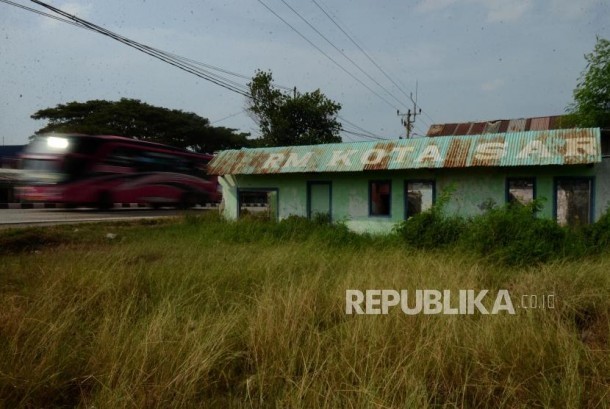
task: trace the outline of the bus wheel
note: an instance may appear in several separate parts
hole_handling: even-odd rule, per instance
[[[112,199],[112,197],[110,193],[105,191],[101,193],[98,199],[97,206],[99,210],[109,210],[113,208],[114,207],[114,203]]]

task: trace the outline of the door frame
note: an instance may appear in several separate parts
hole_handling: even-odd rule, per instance
[[[332,203],[332,182],[329,180],[316,180],[314,181],[307,181],[307,219],[311,219],[312,214],[311,213],[311,187],[315,185],[327,185],[329,194],[329,201],[328,205],[329,209],[329,218],[331,222],[333,220]]]
[[[564,180],[569,181],[573,181],[577,180],[589,182],[590,186],[589,221],[588,219],[587,224],[591,224],[595,222],[595,211],[596,189],[596,177],[588,175],[584,176],[572,175],[567,176],[555,176],[553,179],[553,218],[557,223],[558,211],[558,193],[557,189],[560,182]]]

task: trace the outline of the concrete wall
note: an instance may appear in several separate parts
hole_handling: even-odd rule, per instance
[[[278,215],[281,220],[291,215],[307,216],[307,183],[313,181],[330,181],[332,185],[332,220],[345,222],[350,228],[357,231],[382,232],[390,230],[394,224],[405,219],[405,181],[412,180],[430,179],[436,181],[436,197],[450,187],[455,189],[447,206],[447,212],[464,216],[476,215],[482,212],[482,205],[490,200],[497,204],[504,204],[506,199],[506,179],[510,177],[536,177],[536,198],[547,198],[540,216],[554,218],[554,194],[555,178],[565,176],[587,176],[594,177],[594,220],[598,219],[608,206],[610,199],[610,160],[605,158],[602,163],[594,165],[529,167],[437,169],[432,170],[371,171],[346,173],[298,174],[230,175],[219,178],[223,191],[225,203],[224,216],[230,219],[238,218],[238,189],[259,188],[269,188],[278,189]],[[369,216],[369,184],[370,180],[392,180],[391,216]]]

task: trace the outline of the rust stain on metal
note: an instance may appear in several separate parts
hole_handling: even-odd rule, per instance
[[[439,125],[441,124],[437,125],[431,125],[427,134],[427,136],[439,136],[442,134],[444,127],[444,125]]]
[[[316,170],[320,168],[319,159],[319,158],[323,156],[323,152],[321,149],[317,148],[312,149],[313,153],[312,157],[308,162],[305,171],[308,173],[312,173],[316,172]]]
[[[374,145],[373,149],[376,152],[381,151],[383,156],[379,162],[365,164],[364,167],[365,170],[381,170],[388,169],[388,165],[390,161],[392,151],[396,146],[396,144],[392,142],[379,142]],[[379,156],[379,153],[375,154]]]
[[[473,166],[479,166],[488,167],[497,166],[500,164],[501,158],[497,155],[491,154],[487,154],[484,152],[479,152],[478,150],[480,145],[485,144],[491,144],[495,143],[500,144],[504,144],[505,140],[505,136],[499,136],[493,138],[485,139],[485,141],[481,143],[477,147],[474,155],[471,162]]]
[[[241,151],[239,151],[235,156],[235,160],[231,167],[235,173],[239,173],[240,170],[243,169],[244,165],[243,160],[244,162],[245,153]]]
[[[578,132],[575,131],[565,136],[564,139],[565,143],[558,147],[558,150],[561,155],[565,157],[565,156],[569,154],[568,150],[568,146],[574,143],[570,141],[576,141],[581,140],[586,138],[586,134],[582,131]]]
[[[509,121],[503,120],[505,121],[501,121],[498,133],[506,133],[508,129],[509,123]]]
[[[580,131],[571,133],[565,137],[565,143],[559,149],[559,151],[564,158],[564,162],[567,164],[575,164],[582,162],[581,156],[586,156],[590,154],[581,144],[586,145],[591,140],[587,138],[586,131],[580,129]],[[574,151],[569,151],[569,146]]]
[[[266,162],[270,154],[271,153],[262,153],[259,155],[255,155],[251,158],[250,165],[254,170],[254,173],[269,173],[269,171],[268,170],[263,168],[263,166]]]
[[[471,140],[460,140],[456,139],[456,140],[451,141],[445,161],[443,166],[448,168],[465,167],[467,162],[468,156],[470,150]]]
[[[450,123],[444,125],[443,134],[448,135],[454,135],[458,125],[457,123]]]
[[[471,125],[470,123],[461,123],[460,125],[459,123],[455,131],[455,135],[466,135],[470,129]]]
[[[485,122],[477,122],[472,124],[474,125],[471,127],[470,134],[482,134],[485,128],[486,124]]]
[[[569,128],[564,120],[565,116],[559,115],[554,116],[512,119],[502,119],[480,122],[475,122],[436,124],[431,125],[427,133],[428,137],[448,136],[475,135],[495,133],[534,131],[564,129]]]
[[[570,136],[567,136],[564,140],[565,143],[557,147],[557,150],[561,156],[566,157],[567,150],[568,144],[568,138],[571,138],[571,134]]]
[[[541,141],[542,142],[547,142],[550,136],[548,132],[541,132],[536,138],[536,139]]]
[[[532,118],[531,124],[529,129],[532,130],[548,130],[550,122],[549,117],[542,117],[538,118]]]
[[[419,161],[420,165],[430,165],[431,168],[435,167],[434,164],[437,163],[434,156],[432,155],[428,155],[421,157],[421,160]],[[431,143],[427,145],[426,149],[433,147],[437,150],[435,151],[438,152],[439,148],[438,144],[434,143]]]
[[[220,152],[209,164],[209,174],[261,174],[294,173],[345,172],[369,170],[435,168],[526,166],[597,163],[601,161],[600,134],[599,128],[502,133],[474,136],[450,136],[434,138],[419,138],[395,141],[371,142],[233,150]]]
[[[207,173],[213,175],[220,175],[237,173],[238,164],[239,164],[244,154],[244,153],[240,151],[235,155],[235,160],[223,161],[213,160],[217,158],[214,158],[207,166]]]

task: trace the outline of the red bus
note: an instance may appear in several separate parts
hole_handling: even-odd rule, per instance
[[[62,203],[68,207],[91,206],[107,210],[117,203],[132,203],[145,204],[155,208],[167,206],[191,207],[202,203],[218,202],[221,196],[216,178],[206,175],[206,166],[213,156],[205,154],[199,154],[164,145],[117,136],[69,134],[37,136],[21,154],[22,186],[18,188],[18,196],[22,201]]]

